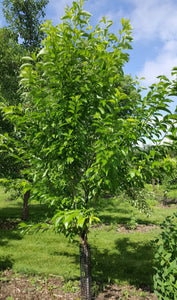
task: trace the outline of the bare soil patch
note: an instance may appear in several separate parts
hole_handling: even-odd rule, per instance
[[[0,278],[0,299],[3,300],[53,300],[57,299],[68,300],[76,300],[81,299],[80,289],[74,285],[69,287],[69,289],[61,278],[52,276],[47,279],[39,276],[26,276],[22,274],[14,274],[11,270],[7,270],[3,272],[1,272]],[[153,293],[142,289],[137,289],[132,286],[125,286],[109,285],[105,287],[102,293],[95,297],[95,300],[111,299],[114,300],[118,299],[143,300],[158,300],[157,296]]]
[[[123,224],[119,224],[117,229],[116,230],[117,233],[128,233],[139,232],[144,233],[155,230],[156,229],[160,227],[157,225],[147,224],[149,225],[140,224],[136,225],[136,228],[132,229],[127,226],[128,225]]]
[[[153,293],[141,289],[137,289],[131,286],[126,286],[120,287],[116,285],[110,285],[105,288],[102,294],[101,294],[95,299],[98,300],[108,299],[113,300],[118,300],[116,299],[123,300],[127,299],[134,300],[158,300],[157,296]]]
[[[80,299],[80,292],[79,288],[74,292],[69,291],[65,292],[65,288],[64,283],[61,278],[55,277],[44,278],[37,276],[27,276],[20,274],[15,274],[10,270],[1,273],[0,282],[0,299],[3,300],[48,300],[58,299],[67,300],[75,300]]]
[[[129,233],[140,232],[144,233],[155,230],[156,229],[161,227],[159,225],[149,224],[138,224],[134,227],[129,226],[126,224],[116,224],[114,228],[116,233]],[[108,224],[105,223],[101,225],[93,225],[92,228],[93,230],[98,228],[102,230],[110,230],[112,225]]]

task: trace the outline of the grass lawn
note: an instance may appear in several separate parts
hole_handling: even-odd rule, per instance
[[[118,198],[114,199],[110,198],[104,199],[98,205],[99,216],[102,222],[99,226],[92,227],[89,234],[89,242],[91,246],[93,280],[104,285],[107,283],[130,284],[136,286],[152,286],[154,246],[152,242],[158,235],[160,230],[158,225],[169,215],[176,211],[176,207],[174,204],[166,207],[159,205],[157,199],[161,198],[163,194],[159,192],[155,196],[151,193],[149,200],[153,211],[149,217],[140,213],[137,209],[132,207],[128,202]],[[56,234],[53,232],[49,232],[30,234],[23,236],[17,228],[11,228],[9,225],[12,221],[20,219],[22,211],[22,202],[20,199],[11,201],[7,200],[9,195],[5,195],[2,189],[0,189],[0,271],[9,268],[16,272],[20,272],[30,274],[38,274],[48,276],[51,274],[60,276],[66,280],[79,280],[80,276],[79,253],[79,244],[77,240],[73,243],[69,243],[68,239],[61,234]],[[38,204],[30,204],[30,213],[29,218],[34,221],[42,219],[46,212],[46,207]],[[126,226],[119,225],[129,223],[133,217],[136,221],[136,225],[141,226],[139,230],[126,230]],[[146,226],[149,230],[143,230]]]

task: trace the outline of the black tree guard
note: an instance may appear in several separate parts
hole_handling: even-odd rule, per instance
[[[91,300],[92,298],[92,290],[91,271],[91,260],[90,247],[87,243],[87,245],[80,245],[80,267],[81,285],[81,294],[82,300]]]

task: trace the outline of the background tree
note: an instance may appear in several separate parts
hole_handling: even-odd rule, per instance
[[[115,88],[117,88],[123,93],[126,95],[127,95],[127,97],[125,96],[119,104],[120,108],[120,116],[123,118],[128,118],[128,116],[131,116],[136,113],[137,103],[137,99],[139,99],[141,98],[140,94],[140,90],[138,90],[136,85],[136,81],[134,81],[130,75],[127,75],[125,74],[122,79],[120,78],[119,86],[115,86]],[[132,100],[134,99],[135,101]],[[131,106],[130,104],[131,101]]]
[[[45,10],[48,0],[36,1],[30,0],[24,1],[14,0],[16,1],[3,0],[3,12],[9,27],[1,29],[0,34],[2,38],[0,41],[0,57],[1,61],[0,72],[0,93],[1,101],[7,105],[17,105],[22,101],[21,94],[19,87],[19,74],[22,56],[25,56],[29,52],[35,52],[40,47],[41,39],[43,38],[43,34],[40,28],[42,22],[45,16]],[[1,122],[0,127],[2,134],[6,133],[4,137],[1,137],[1,148],[0,152],[1,166],[0,177],[6,178],[3,182],[10,188],[15,188],[24,192],[23,199],[24,197],[23,213],[22,218],[27,220],[28,212],[28,202],[30,195],[30,191],[25,189],[24,187],[25,181],[28,186],[28,176],[24,173],[28,166],[27,160],[23,161],[20,159],[16,160],[18,154],[20,149],[26,150],[24,142],[19,147],[19,144],[15,143],[15,135],[18,142],[24,133],[18,134],[14,131],[15,126],[10,123],[10,119],[4,120],[2,112],[0,110],[0,118]],[[19,36],[22,40],[24,44],[19,44]]]
[[[176,164],[177,158],[177,105],[174,113],[170,114],[169,116],[170,122],[171,120],[170,125],[168,129],[167,141],[166,142],[168,145],[168,153],[169,157],[173,164],[173,168],[168,176],[164,177],[164,183],[168,191],[172,188],[176,187],[177,181],[177,168]],[[175,99],[177,95],[177,67],[174,67],[171,74],[172,78],[170,86],[167,85],[166,91],[171,98],[172,96],[172,98],[175,103]],[[163,76],[160,76],[161,80],[164,79],[165,82],[169,82],[169,79]]]
[[[19,103],[20,99],[19,92],[18,93],[19,87],[19,72],[20,66],[22,62],[22,58],[25,54],[24,49],[18,43],[18,37],[16,33],[12,32],[9,28],[3,27],[4,28],[0,28],[0,93],[1,101],[5,102],[10,105],[14,105]]]
[[[24,156],[25,152],[25,142],[21,143],[23,132],[16,132],[15,127],[12,120],[8,115],[11,111],[12,106],[7,106],[2,103],[1,106],[2,117],[1,122],[1,128],[2,132],[0,132],[0,160],[1,164],[0,171],[0,183],[5,187],[7,191],[13,190],[13,197],[17,197],[22,196],[24,201],[23,202],[23,208],[22,219],[27,221],[28,213],[28,201],[30,194],[26,187],[29,181],[28,177],[25,173],[27,162]],[[7,118],[4,118],[4,111],[7,115]],[[20,157],[23,156],[23,159]]]
[[[45,16],[45,10],[47,3],[48,5],[49,0],[3,0],[3,12],[7,22],[12,30],[14,32],[21,38],[26,49],[27,49],[31,52],[35,50],[40,47],[40,44],[43,37],[43,34],[40,28]]]
[[[9,28],[4,27],[0,29],[0,100],[4,106],[18,105],[20,101],[19,82],[19,74],[22,57],[25,53],[23,48],[18,42],[18,37],[16,33],[12,32]],[[10,136],[14,136],[14,126],[9,119],[4,119],[2,110],[0,108],[0,133],[1,137],[0,158],[1,165],[0,172],[0,178],[6,177],[6,179],[13,179],[19,177],[19,169],[17,164],[12,156],[7,155],[7,153],[15,154],[14,145],[12,141],[8,141]]]

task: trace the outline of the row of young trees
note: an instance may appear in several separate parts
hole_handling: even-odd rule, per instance
[[[46,22],[42,28],[43,42],[39,44],[41,34],[36,33],[32,36],[29,26],[25,27],[26,21],[14,30],[1,28],[2,37],[7,38],[6,44],[2,44],[0,50],[10,45],[13,49],[14,60],[1,54],[2,60],[9,59],[9,67],[13,62],[12,72],[2,70],[1,97],[6,100],[1,104],[1,158],[3,163],[1,167],[1,176],[10,179],[15,179],[15,184],[21,186],[27,200],[30,195],[48,204],[53,213],[52,218],[47,226],[53,226],[57,232],[61,232],[70,237],[79,236],[85,252],[85,256],[88,257],[88,243],[87,239],[89,227],[93,222],[99,221],[96,209],[97,202],[107,190],[113,194],[125,191],[142,210],[146,207],[145,199],[138,197],[139,192],[152,174],[155,162],[166,155],[165,151],[154,150],[147,153],[139,144],[146,144],[146,140],[156,142],[171,129],[171,135],[175,140],[176,132],[174,121],[177,115],[172,115],[169,110],[170,94],[176,93],[176,81],[172,82],[163,76],[159,78],[159,83],[151,86],[145,97],[141,97],[141,89],[131,77],[124,74],[123,68],[129,59],[127,52],[131,48],[132,36],[132,29],[128,20],[122,19],[118,36],[110,31],[112,22],[103,18],[93,29],[90,23],[91,14],[83,10],[84,0],[74,1],[71,8],[67,7],[61,23],[54,27],[51,22]],[[33,23],[36,18],[34,11],[41,7],[41,15],[48,1],[23,1],[24,6],[15,10],[16,1],[4,1],[4,2],[5,15],[10,24],[17,24],[21,18],[32,14],[28,21]],[[5,87],[6,82],[2,82],[4,74],[9,76],[9,91]],[[18,33],[24,40],[23,45],[17,42]],[[20,68],[20,82],[18,76],[19,66],[23,59],[23,63]],[[2,32],[6,30],[9,34],[9,38]],[[37,30],[40,24],[36,22]]]

